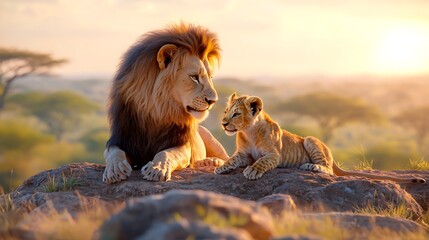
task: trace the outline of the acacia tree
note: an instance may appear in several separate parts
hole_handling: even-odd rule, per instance
[[[99,109],[98,105],[86,98],[78,94],[71,92],[57,92],[48,94],[44,94],[35,92],[16,94],[10,97],[10,102],[19,105],[28,113],[33,115],[46,125],[48,129],[55,137],[57,141],[60,141],[66,131],[76,129],[83,114],[89,113]]]
[[[48,75],[51,68],[67,62],[63,59],[55,59],[49,54],[37,53],[23,50],[0,48],[0,111],[4,108],[5,100],[6,95],[8,94],[13,83],[18,79],[31,75]]]
[[[382,115],[376,108],[357,99],[348,98],[331,93],[322,92],[312,93],[296,97],[281,105],[281,109],[296,113],[300,115],[309,116],[318,122],[322,135],[322,140],[325,142],[329,142],[333,135],[334,130],[347,124],[352,122],[379,123],[382,119]]]
[[[406,127],[412,128],[416,135],[416,141],[418,149],[422,152],[423,144],[425,139],[429,134],[429,106],[420,106],[412,109],[408,109],[399,114],[393,118],[394,121]]]

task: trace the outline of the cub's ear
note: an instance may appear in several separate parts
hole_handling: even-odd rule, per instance
[[[236,99],[237,99],[236,93],[234,92],[229,98],[228,102],[231,103]]]
[[[160,69],[163,70],[166,68],[169,63],[171,63],[177,50],[177,46],[173,44],[166,44],[160,48],[157,54],[157,58],[158,64]]]
[[[262,100],[258,97],[257,97],[251,96],[253,97],[248,97],[245,101],[245,105],[251,112],[253,116],[255,116],[260,113],[261,109],[262,111],[263,105]]]

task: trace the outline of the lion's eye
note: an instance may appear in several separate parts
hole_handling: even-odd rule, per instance
[[[232,117],[233,118],[240,116],[240,113],[234,113]]]
[[[200,83],[199,78],[199,76],[197,75],[189,75],[190,79],[198,84]]]

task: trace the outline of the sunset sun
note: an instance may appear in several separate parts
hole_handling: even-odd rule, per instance
[[[407,28],[398,29],[400,28],[388,31],[380,41],[376,54],[376,61],[377,71],[384,73],[417,74],[424,71],[428,67],[429,61],[429,34],[426,33],[417,29]]]

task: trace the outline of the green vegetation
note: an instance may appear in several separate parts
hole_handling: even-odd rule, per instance
[[[362,146],[361,146],[359,150],[358,151],[359,156],[358,158],[358,162],[354,167],[353,169],[356,170],[373,170],[373,160],[371,159],[367,159],[365,152],[365,151]]]
[[[429,171],[429,161],[428,161],[423,158],[421,158],[416,160],[410,159],[409,162],[409,169],[416,170]]]
[[[62,64],[67,61],[63,59],[55,59],[49,54],[37,53],[23,50],[0,48],[0,111],[3,110],[5,103],[5,98],[9,93],[13,83],[18,79],[32,75],[47,75],[50,69],[54,67]]]
[[[280,237],[286,235],[290,236],[297,235],[306,235],[310,233],[313,236],[317,236],[323,239],[347,239],[351,236],[351,232],[345,230],[340,227],[336,224],[328,217],[321,219],[307,219],[295,213],[291,212],[284,212],[275,222],[276,236]]]
[[[318,122],[322,136],[322,140],[328,144],[332,138],[334,130],[343,126],[354,122],[375,123],[379,123],[382,119],[382,115],[375,107],[355,98],[349,98],[332,93],[320,92],[295,97],[282,104],[281,107],[298,114],[311,117]]]
[[[72,92],[57,92],[49,94],[45,94],[33,92],[27,93],[17,94],[9,98],[10,102],[20,106],[29,114],[34,116],[46,125],[49,130],[55,137],[57,141],[60,141],[66,131],[70,131],[77,127],[82,115],[87,114],[98,109],[98,105],[84,97]]]
[[[412,220],[413,216],[411,212],[408,208],[404,203],[401,204],[388,206],[387,208],[378,208],[372,205],[373,204],[368,204],[367,206],[360,208],[359,207],[355,208],[355,213],[368,214],[374,214],[393,217],[407,219]]]
[[[68,191],[72,190],[75,186],[79,186],[80,185],[80,181],[76,178],[72,176],[68,177],[66,177],[64,173],[61,174],[61,178],[60,180],[58,179],[54,176],[48,176],[47,180],[41,188],[42,192],[49,192]]]
[[[422,150],[423,146],[425,140],[429,134],[429,105],[423,106],[405,110],[394,118],[394,120],[408,129],[410,128],[416,135],[416,140],[419,150]]]
[[[68,92],[58,92],[47,94],[30,92],[10,96],[10,106],[16,106],[13,110],[4,111],[0,117],[0,186],[8,191],[18,186],[25,179],[41,171],[57,167],[66,163],[87,161],[94,162],[102,162],[102,148],[107,140],[108,132],[106,126],[104,113],[96,111],[99,107],[96,103],[79,94]],[[88,118],[89,115],[94,117]]]
[[[68,239],[93,239],[102,223],[114,213],[115,206],[106,206],[105,204],[97,203],[89,204],[85,198],[80,198],[80,205],[83,206],[83,210],[74,217],[67,211],[58,212],[54,207],[48,205],[49,209],[44,209],[50,214],[39,214],[37,218],[38,228],[34,234],[33,239],[64,239],[65,237]],[[9,199],[11,208],[10,206],[7,210],[0,201],[0,239],[16,239],[11,232],[19,221],[28,217],[28,213],[27,209],[34,209],[30,206],[23,206],[19,209],[13,206],[13,199]]]
[[[246,216],[242,216],[231,214],[227,216],[225,216],[219,212],[213,209],[207,209],[200,205],[196,205],[196,212],[199,217],[201,217],[203,222],[209,225],[212,225],[217,226],[222,228],[229,227],[238,227],[246,225],[249,221],[249,220]]]

